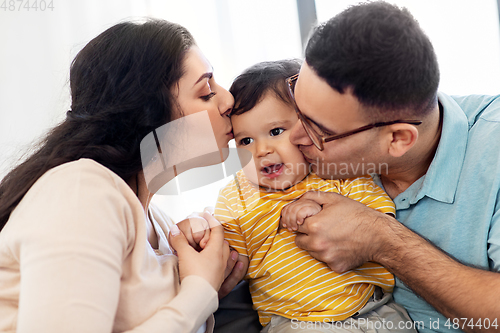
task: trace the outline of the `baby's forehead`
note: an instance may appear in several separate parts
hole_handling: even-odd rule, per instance
[[[285,125],[291,123],[291,117],[295,117],[295,112],[292,108],[288,111],[273,112],[275,110],[270,109],[267,115],[263,116],[261,112],[256,112],[253,108],[241,114],[235,115],[231,115],[230,119],[232,124],[233,129],[233,133],[237,133],[246,129],[252,124],[253,125],[258,124],[260,127],[275,126]]]
[[[284,101],[279,97],[271,91],[268,92],[254,104],[252,108],[244,111],[237,111],[230,114],[231,120],[240,116],[245,115],[245,118],[256,118],[261,121],[270,120],[268,119],[272,116],[276,118],[286,118],[290,115],[296,115],[295,109],[293,105],[290,101]],[[266,117],[262,117],[262,112],[257,111],[262,111],[266,112]],[[244,105],[239,105],[237,109],[244,109]],[[280,112],[275,112],[277,108]]]

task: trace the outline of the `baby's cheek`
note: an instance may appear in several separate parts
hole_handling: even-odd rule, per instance
[[[260,184],[260,178],[257,167],[258,167],[256,164],[252,163],[248,163],[247,165],[243,167],[243,171],[245,175],[251,183],[256,184]]]
[[[305,160],[295,163],[293,166],[293,174],[297,177],[298,181],[302,180],[304,178],[310,173],[309,162],[308,164]]]

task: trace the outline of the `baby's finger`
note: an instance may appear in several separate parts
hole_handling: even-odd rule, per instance
[[[284,206],[281,211],[280,224],[283,228],[286,228],[290,230],[291,222],[293,219],[294,215],[291,208],[294,205],[290,204],[287,204],[289,205]]]
[[[312,215],[310,209],[307,207],[303,207],[297,212],[296,219],[296,224],[299,225],[303,224],[304,220],[308,217]]]
[[[209,212],[205,211],[202,216],[207,221],[210,228],[215,228],[213,227],[221,226],[220,222],[212,215]]]
[[[296,224],[301,226],[304,222],[306,218],[313,216],[321,211],[321,206],[316,203],[312,201],[309,202],[309,203],[300,208],[296,215]]]
[[[201,249],[204,249],[210,237],[210,229],[206,229],[203,236],[199,242],[199,245]]]
[[[204,248],[201,246],[201,242],[202,242],[206,232],[205,230],[201,231],[198,232],[194,233],[193,234],[193,239],[195,243],[200,247],[198,248]]]
[[[212,215],[214,215],[214,207],[212,206],[208,206],[204,208],[204,212],[207,212],[211,214]]]
[[[208,223],[203,217],[197,216],[193,216],[189,218],[194,242],[196,243],[196,249],[199,250],[203,249],[206,242],[206,239],[204,244],[201,244],[203,240],[209,231],[209,227]]]
[[[295,220],[290,220],[287,226],[288,226],[288,231],[293,232],[297,230],[298,228],[297,221]]]
[[[181,221],[176,224],[177,228],[182,232],[188,242],[193,248],[197,248],[198,247],[198,243],[194,240],[190,221],[187,219]]]
[[[207,250],[208,248],[212,248],[216,251],[220,251],[222,248],[224,240],[224,231],[223,227],[219,223],[219,225],[212,228],[211,227],[210,236],[204,250]]]
[[[186,217],[186,219],[188,219],[192,217],[202,217],[200,216],[204,213],[202,212],[192,212],[191,214]]]
[[[209,225],[207,221],[203,217],[199,216],[191,216],[189,218],[191,229],[193,234],[200,233],[201,233],[203,237],[204,231],[209,228]]]

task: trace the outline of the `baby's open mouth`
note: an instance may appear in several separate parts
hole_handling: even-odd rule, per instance
[[[261,171],[265,176],[272,178],[279,176],[281,174],[284,165],[281,162],[280,164],[276,164],[270,165],[267,166],[262,168]]]

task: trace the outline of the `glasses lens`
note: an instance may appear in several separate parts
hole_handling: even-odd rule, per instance
[[[295,77],[290,78],[289,83],[289,87],[292,94],[293,95],[297,79],[297,76],[293,76]]]
[[[297,112],[298,116],[298,117],[302,124],[307,134],[313,143],[319,150],[323,150],[323,143],[321,139],[311,126],[307,120],[301,113],[300,111]]]
[[[323,143],[321,139],[314,129],[311,126],[307,120],[302,114],[295,102],[294,92],[295,86],[298,76],[298,75],[289,78],[288,83],[289,93],[293,101],[296,113],[304,128],[307,134],[313,143],[319,150],[323,150]]]

